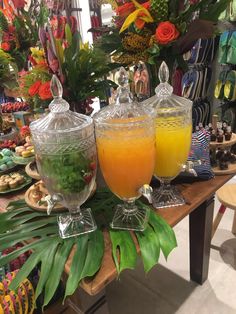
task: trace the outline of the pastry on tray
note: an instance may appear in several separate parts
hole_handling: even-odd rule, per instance
[[[22,185],[25,181],[25,177],[19,173],[14,172],[7,175],[4,175],[0,176],[0,192],[6,191],[10,189],[14,189]]]
[[[36,210],[42,211],[46,211],[47,209],[47,198],[49,194],[43,182],[42,181],[38,181],[27,190],[25,194],[25,200],[29,207],[30,207]],[[64,211],[64,208],[60,203],[56,204],[54,209],[57,211]]]

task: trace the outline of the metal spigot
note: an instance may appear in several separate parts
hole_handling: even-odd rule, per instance
[[[63,199],[62,195],[58,194],[53,194],[55,195],[48,195],[41,200],[42,201],[48,202],[47,203],[47,213],[49,216],[52,210],[58,202],[62,201]]]
[[[197,174],[195,170],[194,171],[194,166],[201,165],[201,160],[196,160],[198,161],[187,161],[182,167],[182,171],[186,172],[191,173],[196,177],[197,177]]]
[[[150,204],[152,204],[152,194],[153,190],[152,187],[147,184],[145,184],[138,190],[140,194],[141,194],[147,199]]]

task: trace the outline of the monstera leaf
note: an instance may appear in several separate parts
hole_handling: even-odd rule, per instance
[[[102,260],[104,253],[104,244],[103,229],[107,230],[113,215],[112,208],[121,201],[107,189],[102,189],[97,191],[93,197],[84,205],[91,208],[97,222],[98,228],[95,232],[68,239],[61,239],[58,234],[57,218],[56,214],[49,216],[41,212],[35,212],[26,205],[25,201],[21,200],[10,203],[7,212],[0,214],[0,252],[20,242],[26,243],[24,246],[6,255],[0,257],[0,267],[5,265],[16,258],[23,253],[31,250],[31,254],[10,285],[10,289],[16,289],[19,285],[32,271],[37,265],[40,269],[40,277],[36,289],[36,299],[44,292],[44,306],[48,304],[54,295],[58,286],[67,261],[72,250],[74,254],[71,261],[69,276],[66,282],[65,291],[65,298],[74,293],[83,278],[94,276],[101,267]],[[125,269],[134,269],[136,265],[137,257],[140,250],[145,270],[147,273],[152,267],[158,263],[160,252],[161,250],[166,258],[169,254],[177,245],[174,233],[172,229],[162,218],[151,211],[150,215],[149,224],[145,231],[132,233],[128,231],[110,230],[109,233],[112,246],[112,252],[114,261],[118,274]],[[139,206],[148,206],[139,201]]]

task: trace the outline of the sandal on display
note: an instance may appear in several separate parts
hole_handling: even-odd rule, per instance
[[[226,31],[221,34],[219,42],[219,49],[218,60],[220,64],[226,64],[227,62],[227,57],[229,46],[229,40],[233,32],[234,31]]]
[[[227,63],[232,64],[236,64],[236,31],[233,31],[228,41],[227,59]]]
[[[224,98],[224,91],[225,83],[228,71],[221,71],[219,75],[219,77],[216,83],[214,93],[214,97],[217,99],[223,100]]]
[[[224,95],[227,100],[232,101],[236,100],[236,71],[232,70],[233,71],[228,72],[226,79],[225,85],[224,88]]]

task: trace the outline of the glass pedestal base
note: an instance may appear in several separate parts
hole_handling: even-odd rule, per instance
[[[144,231],[147,226],[149,218],[149,211],[148,209],[138,208],[135,204],[135,209],[129,210],[124,207],[124,205],[117,205],[116,207],[116,211],[112,221],[110,225],[112,229],[128,230],[139,231]]]
[[[64,239],[95,231],[97,228],[97,226],[94,219],[93,218],[90,207],[86,209],[82,209],[81,212],[75,213],[62,214],[58,216],[58,220],[59,232],[60,237]]]
[[[183,205],[186,203],[184,198],[175,186],[167,185],[164,184],[159,187],[161,188],[153,189],[152,202],[153,207],[157,209],[160,208],[179,206]]]

